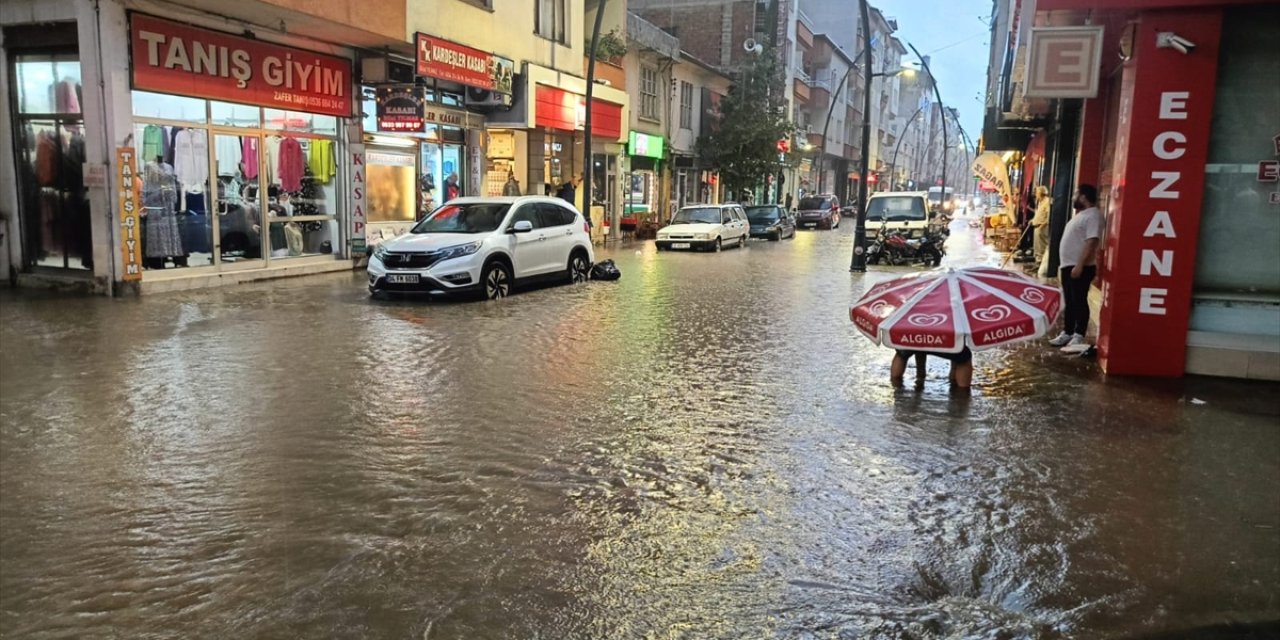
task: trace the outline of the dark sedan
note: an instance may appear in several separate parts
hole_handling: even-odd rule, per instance
[[[746,212],[750,226],[750,236],[754,238],[765,238],[775,241],[795,235],[795,226],[793,217],[779,205],[764,205],[747,207]]]

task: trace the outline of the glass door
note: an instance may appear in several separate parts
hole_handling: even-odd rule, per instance
[[[213,150],[216,173],[216,189],[217,203],[212,220],[211,232],[216,232],[218,240],[218,257],[221,264],[239,267],[260,266],[263,255],[263,202],[260,171],[263,142],[259,135],[234,135],[215,132]]]
[[[443,195],[446,200],[465,195],[463,177],[466,173],[462,160],[462,146],[451,144],[442,144],[441,167],[444,178]]]
[[[16,87],[15,133],[24,262],[25,268],[51,268],[63,270],[89,271],[93,269],[90,209],[83,178],[83,164],[85,160],[84,130],[80,104],[80,69],[77,54],[17,54],[10,72]]]

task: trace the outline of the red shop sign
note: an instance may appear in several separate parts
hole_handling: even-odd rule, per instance
[[[568,132],[581,130],[585,116],[585,97],[553,87],[538,84],[535,90],[535,122],[537,126]],[[616,140],[622,137],[622,106],[594,98],[592,111],[593,123],[593,137]]]
[[[422,33],[416,33],[417,52],[416,61],[416,72],[418,76],[432,77],[505,94],[511,94],[514,75],[514,62],[509,59]]]
[[[346,117],[352,114],[351,84],[352,77],[350,60],[185,25],[139,14],[131,14],[132,85],[134,89],[227,101],[273,108]]]

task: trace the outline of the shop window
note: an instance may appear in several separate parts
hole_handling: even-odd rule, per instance
[[[366,175],[368,187],[369,223],[390,222],[406,222],[416,220],[415,213],[417,205],[418,180],[415,160],[412,155],[387,151],[369,151],[366,155],[367,168]]]
[[[692,126],[693,98],[693,87],[692,83],[681,81],[680,104],[680,124],[681,128],[691,130]]]
[[[141,198],[142,244],[143,268],[149,270],[209,266],[213,264],[213,220],[209,189],[210,181],[208,132],[204,129],[137,122],[134,127],[135,146],[139,149],[139,185]]]
[[[77,55],[17,55],[14,64],[14,77],[17,90],[17,105],[19,114],[81,114],[82,93],[80,67]]]
[[[642,66],[641,73],[640,92],[641,96],[640,115],[645,118],[656,120],[660,120],[658,80],[656,67]]]
[[[272,109],[263,109],[265,129],[325,135],[338,135],[338,118],[332,116]]]
[[[536,35],[562,43],[567,42],[566,25],[566,0],[536,0],[535,27]]]
[[[210,105],[210,121],[212,125],[235,127],[261,128],[261,111],[260,107],[238,104],[213,101]]]
[[[139,91],[134,90],[132,94],[133,113],[135,117],[161,119],[165,120],[198,123],[205,123],[207,119],[207,102],[201,99]]]

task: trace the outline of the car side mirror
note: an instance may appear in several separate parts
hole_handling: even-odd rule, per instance
[[[517,234],[529,233],[533,230],[533,226],[531,222],[526,220],[521,220],[514,223],[509,232]]]

